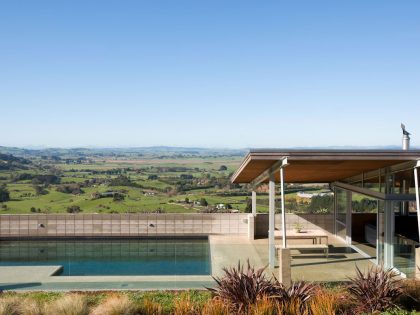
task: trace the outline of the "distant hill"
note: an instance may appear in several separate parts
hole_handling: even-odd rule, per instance
[[[51,158],[58,157],[62,158],[99,157],[128,157],[132,158],[143,157],[189,157],[200,156],[204,157],[219,156],[237,156],[242,157],[246,155],[249,149],[209,148],[187,147],[156,146],[148,147],[106,148],[42,148],[24,148],[0,146],[0,153],[26,158]],[[369,147],[351,146],[310,147],[291,147],[282,149],[335,149],[339,150],[348,149],[354,149],[367,150],[371,149],[390,150],[400,150],[401,146],[392,145],[387,146],[373,146]],[[412,147],[413,150],[419,149],[419,147]],[[280,145],[278,148],[282,148]]]
[[[137,156],[139,157],[144,155],[167,156],[243,156],[249,151],[245,149],[229,149],[186,147],[155,146],[151,147],[139,147],[117,148],[39,148],[35,149],[0,146],[0,153],[23,157],[48,157],[57,156],[62,158],[71,157],[104,156]]]
[[[29,167],[32,163],[31,161],[24,158],[14,156],[10,154],[4,154],[0,153],[0,170],[24,170],[29,168]]]

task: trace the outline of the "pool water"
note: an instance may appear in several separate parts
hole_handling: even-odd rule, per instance
[[[34,266],[59,265],[63,267],[58,276],[99,276],[124,275],[211,275],[210,250],[208,238],[198,239],[139,239],[71,240],[0,241],[0,266]]]

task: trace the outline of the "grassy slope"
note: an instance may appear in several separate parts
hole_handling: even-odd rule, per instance
[[[50,186],[46,195],[36,196],[31,181],[20,181],[16,183],[8,183],[8,189],[12,200],[6,203],[7,209],[2,209],[1,213],[30,213],[31,207],[40,208],[42,212],[64,213],[69,205],[78,205],[86,213],[95,213],[153,211],[160,208],[166,212],[196,212],[197,208],[173,201],[184,201],[187,196],[191,200],[198,200],[203,197],[207,199],[209,204],[230,203],[240,210],[245,209],[245,197],[223,197],[215,195],[216,189],[202,190],[194,190],[181,195],[171,196],[161,192],[157,192],[153,195],[144,195],[144,189],[133,187],[109,187],[105,185],[83,188],[84,193],[79,195],[68,194],[57,192],[54,185]],[[108,170],[122,168],[142,169],[142,173],[127,172],[132,181],[149,189],[155,188],[160,190],[174,186],[163,181],[171,177],[179,177],[181,173],[191,174],[195,177],[201,177],[205,174],[218,177],[222,175],[226,176],[238,166],[242,159],[235,157],[217,158],[209,157],[208,158],[160,159],[128,160],[96,160],[91,164],[69,165],[63,164],[55,165],[64,171],[61,180],[62,184],[83,182],[92,178],[113,178],[117,175],[96,174],[92,175],[84,170]],[[108,190],[127,190],[127,195],[124,201],[114,202],[111,198],[91,199],[91,194],[96,191],[103,192]],[[198,171],[194,170],[185,172],[158,172],[152,167],[185,167],[191,169],[198,168]],[[159,180],[148,180],[147,177],[153,174],[158,175]],[[218,171],[221,165],[226,165],[229,170],[222,172]],[[0,172],[0,176],[9,177],[13,172]],[[25,196],[26,193],[33,196]]]

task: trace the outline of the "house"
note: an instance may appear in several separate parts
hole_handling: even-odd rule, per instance
[[[324,183],[329,184],[334,194],[333,234],[349,247],[369,258],[374,262],[399,271],[404,276],[412,276],[416,273],[415,266],[416,246],[419,241],[419,202],[418,169],[420,165],[420,150],[294,150],[268,149],[250,151],[232,178],[232,183],[245,183],[253,187],[252,198],[252,216],[256,218],[256,190],[260,184],[269,183],[268,258],[270,266],[274,267],[276,251],[279,256],[279,276],[282,280],[290,271],[290,252],[287,235],[291,228],[286,220],[285,198],[281,198],[280,206],[281,210],[281,244],[276,244],[275,233],[275,217],[276,185],[280,184],[280,196],[284,195],[284,183]]]

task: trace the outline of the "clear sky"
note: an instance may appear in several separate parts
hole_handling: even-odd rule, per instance
[[[420,0],[289,1],[203,0],[180,1],[138,0],[111,1],[101,0],[35,1],[1,0],[0,5],[0,145],[65,147],[80,146],[151,146],[156,145],[218,147],[271,147],[361,145],[399,145],[401,140],[400,122],[405,122],[415,145],[420,145]]]

